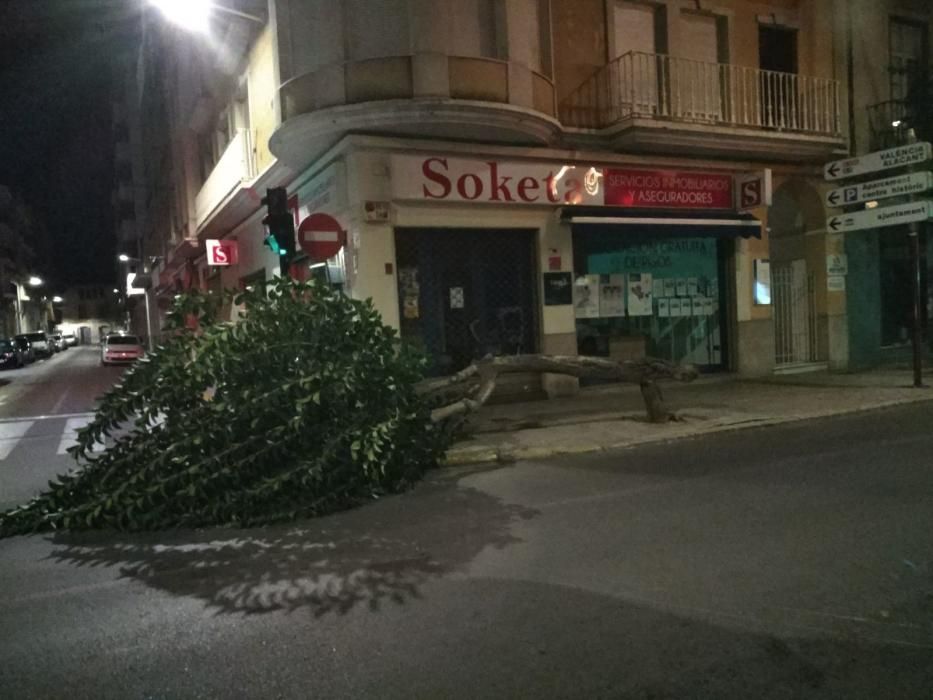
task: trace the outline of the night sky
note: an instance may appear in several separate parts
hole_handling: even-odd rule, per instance
[[[49,278],[49,290],[58,293],[74,283],[112,282],[115,275],[114,216],[110,199],[114,185],[111,117],[115,68],[132,53],[134,42],[133,0],[0,0],[0,183],[20,193],[47,236],[29,242],[37,252],[36,270]]]

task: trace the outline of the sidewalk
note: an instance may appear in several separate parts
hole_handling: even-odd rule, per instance
[[[605,385],[583,388],[577,396],[557,400],[486,406],[471,418],[468,437],[456,443],[447,453],[446,464],[455,465],[536,458],[608,450],[723,431],[832,416],[933,399],[933,388],[914,389],[909,370],[885,369],[856,374],[818,373],[773,376],[751,380],[726,375],[703,377],[690,384],[663,383],[664,396],[669,408],[683,420],[663,425],[648,424],[639,388],[633,385]]]

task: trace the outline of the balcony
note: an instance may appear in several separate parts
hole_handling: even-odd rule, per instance
[[[685,151],[700,155],[734,157],[759,157],[780,160],[821,160],[845,147],[839,112],[839,81],[719,63],[709,63],[632,51],[607,64],[560,104],[559,115],[564,126],[578,131],[576,136],[584,140],[596,139],[617,150],[681,153]]]
[[[561,130],[556,118],[553,81],[519,63],[490,58],[417,54],[352,61],[325,66],[289,79],[280,89],[284,121],[270,141],[270,149],[281,160],[300,168],[346,133],[360,133],[452,139],[527,145],[544,145],[555,142]]]
[[[252,152],[250,135],[248,129],[238,129],[196,196],[195,203],[197,228],[202,228],[211,216],[246,183],[256,176]]]
[[[909,112],[908,103],[904,100],[891,100],[879,103],[867,107],[870,136],[869,151],[888,149],[906,143],[908,124],[911,120]]]

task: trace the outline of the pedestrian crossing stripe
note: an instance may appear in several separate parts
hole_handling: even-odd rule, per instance
[[[0,460],[6,459],[23,437],[34,424],[35,420],[19,420],[21,421],[8,422],[0,424]]]
[[[65,427],[58,447],[57,454],[62,455],[67,454],[68,449],[78,445],[77,432],[87,426],[92,420],[94,416],[90,415],[85,417],[69,418],[66,422]],[[93,453],[102,452],[106,447],[100,443],[94,443],[89,451]]]

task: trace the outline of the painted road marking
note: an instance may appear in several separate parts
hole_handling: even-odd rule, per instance
[[[31,420],[21,420],[14,422],[7,422],[0,425],[0,460],[6,459],[29,429],[33,426],[35,421]]]
[[[9,422],[26,421],[36,421],[57,419],[87,417],[93,417],[94,413],[88,412],[81,413],[51,414],[45,415],[4,418],[0,418],[0,424]]]
[[[65,427],[58,447],[57,454],[62,455],[66,454],[69,448],[77,445],[77,432],[88,425],[91,421],[93,416],[89,413],[86,417],[71,418],[66,421]],[[101,452],[106,448],[102,443],[95,443],[90,450],[92,453]]]

